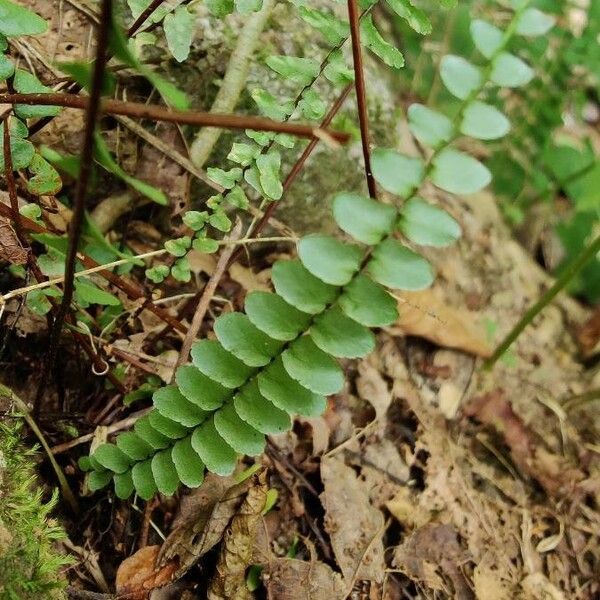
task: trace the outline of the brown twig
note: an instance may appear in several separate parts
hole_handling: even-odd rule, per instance
[[[234,244],[225,246],[218,260],[214,271],[206,285],[197,306],[190,326],[184,339],[180,353],[176,364],[176,368],[186,362],[187,362],[192,345],[197,336],[212,298],[220,281],[228,266],[235,248]],[[239,219],[228,237],[228,241],[235,241],[241,236],[242,225]]]
[[[69,227],[69,241],[66,258],[62,300],[54,320],[49,336],[48,353],[42,371],[42,375],[34,403],[34,415],[38,416],[43,392],[47,384],[47,377],[53,366],[56,358],[60,336],[65,317],[70,309],[74,288],[74,276],[79,243],[81,236],[87,190],[92,168],[93,154],[93,138],[97,121],[100,114],[100,104],[102,84],[107,56],[107,50],[109,30],[112,14],[112,0],[102,0],[101,19],[97,34],[96,56],[90,93],[86,107],[86,120],[81,158],[81,164],[74,197],[74,208]]]
[[[349,133],[329,130],[321,131],[319,127],[311,125],[286,122],[280,122],[261,117],[231,114],[224,114],[195,111],[178,111],[155,105],[106,99],[102,103],[102,111],[108,114],[115,114],[128,116],[133,118],[146,119],[201,127],[208,126],[226,129],[262,131],[291,134],[299,137],[314,138],[323,134],[340,143],[348,142]],[[80,96],[73,94],[47,93],[17,94],[6,93],[0,95],[0,103],[55,106],[88,110],[91,103],[91,96]]]
[[[359,16],[357,0],[348,0],[348,7],[351,35],[353,60],[355,77],[355,86],[357,98],[358,112],[362,146],[367,183],[370,196],[375,199],[377,198],[377,190],[375,180],[372,174],[369,143],[369,126],[365,84],[361,50]]]
[[[135,35],[144,23],[154,12],[163,2],[165,0],[153,0],[149,5],[139,16],[134,22],[127,32],[127,37],[130,38]]]

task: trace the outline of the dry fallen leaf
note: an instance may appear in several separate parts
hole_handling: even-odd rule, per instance
[[[16,265],[22,265],[27,263],[28,257],[28,252],[23,247],[18,239],[15,231],[7,219],[0,219],[0,258]]]

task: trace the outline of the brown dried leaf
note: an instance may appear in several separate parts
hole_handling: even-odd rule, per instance
[[[23,247],[18,239],[15,231],[7,219],[0,219],[0,258],[16,265],[22,265],[27,263],[28,257],[28,252]]]
[[[577,333],[577,340],[585,359],[600,351],[600,307],[598,307],[592,315],[581,327]]]
[[[382,513],[370,504],[367,487],[357,477],[353,469],[345,464],[342,459],[335,455],[322,460],[321,473],[325,491],[320,496],[325,512],[325,528],[329,534],[336,559],[345,580],[351,582],[357,580],[369,580],[382,583],[385,569],[382,538],[384,527],[384,519]]]

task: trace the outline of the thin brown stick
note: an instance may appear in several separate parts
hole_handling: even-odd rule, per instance
[[[320,128],[310,125],[286,122],[280,122],[261,117],[230,114],[224,114],[195,111],[178,111],[155,105],[106,99],[102,101],[102,111],[108,114],[118,114],[135,118],[197,126],[208,126],[226,129],[243,130],[247,129],[270,132],[291,134],[299,137],[312,138],[325,135],[340,143],[348,142],[349,133],[330,130],[321,131]],[[0,104],[17,104],[59,106],[71,108],[88,110],[91,102],[91,96],[80,96],[73,94],[47,93],[17,94],[6,93],[0,95]]]
[[[355,86],[357,98],[358,112],[362,146],[367,183],[370,196],[375,199],[377,198],[377,190],[375,180],[372,174],[369,143],[369,127],[368,112],[366,98],[366,90],[362,60],[360,37],[359,13],[357,4],[357,0],[348,0],[348,7],[351,35],[353,60],[355,77]]]
[[[139,16],[128,30],[127,33],[127,37],[130,38],[135,35],[144,23],[152,14],[163,2],[165,0],[153,0],[149,5]]]
[[[107,56],[107,50],[109,29],[112,13],[112,0],[102,0],[101,19],[97,34],[97,45],[92,84],[86,110],[86,120],[81,158],[81,165],[74,197],[74,207],[72,216],[69,226],[69,241],[66,258],[62,300],[54,320],[49,336],[48,353],[42,371],[42,375],[34,403],[34,416],[39,414],[41,400],[44,390],[47,385],[47,377],[55,363],[61,331],[66,316],[70,308],[74,289],[74,276],[79,243],[81,236],[87,190],[92,168],[93,154],[93,138],[97,120],[100,114],[100,104],[102,84]]]
[[[232,244],[225,247],[220,256],[213,273],[206,285],[197,306],[190,326],[184,339],[180,353],[177,361],[176,368],[187,361],[190,353],[191,347],[197,336],[203,321],[209,305],[219,283],[227,268],[231,257],[236,246]],[[239,219],[228,237],[228,241],[235,241],[241,236],[242,224]]]

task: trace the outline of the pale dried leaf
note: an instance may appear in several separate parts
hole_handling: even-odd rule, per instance
[[[23,265],[27,263],[28,257],[28,252],[23,247],[18,239],[15,231],[8,220],[0,218],[0,258],[16,265]]]

